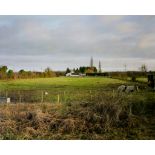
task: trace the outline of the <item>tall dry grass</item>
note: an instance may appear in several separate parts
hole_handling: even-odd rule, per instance
[[[154,110],[153,112],[155,98],[152,97],[150,102],[150,95],[143,96],[140,94],[119,94],[112,92],[106,92],[97,94],[88,100],[86,101],[66,103],[56,104],[43,103],[41,104],[12,104],[0,105],[0,139],[154,139],[155,137],[153,133],[154,127],[152,126],[152,133],[148,125],[150,122],[150,118],[153,123],[154,117]]]

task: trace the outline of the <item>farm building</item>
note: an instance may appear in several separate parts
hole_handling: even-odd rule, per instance
[[[73,72],[69,72],[71,73],[67,73],[66,76],[67,77],[82,77],[87,75],[85,74],[80,74],[82,73],[77,74]]]

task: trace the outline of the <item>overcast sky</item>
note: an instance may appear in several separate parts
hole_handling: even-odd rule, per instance
[[[98,61],[101,61],[103,71],[114,70],[124,70],[124,65],[127,64],[127,70],[136,70],[144,63],[147,65],[149,70],[155,70],[155,16],[0,16],[0,65],[7,65],[8,67],[17,71],[20,69],[31,70],[42,70],[48,67],[52,68],[54,70],[65,70],[68,66],[70,68],[89,65],[91,56],[93,57],[95,66],[98,67]]]

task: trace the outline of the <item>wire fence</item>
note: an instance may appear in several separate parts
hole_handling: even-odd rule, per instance
[[[46,103],[44,102],[52,103],[63,103],[75,101],[84,101],[93,99],[100,91],[94,90],[87,90],[83,91],[78,90],[64,91],[59,91],[41,90],[7,90],[3,91],[0,91],[0,97],[4,98],[10,98],[10,102],[13,103]]]

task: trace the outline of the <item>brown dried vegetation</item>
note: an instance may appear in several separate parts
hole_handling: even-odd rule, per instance
[[[140,99],[138,95],[136,99],[136,97],[131,95],[125,96],[118,96],[118,94],[103,93],[88,101],[82,102],[78,102],[63,104],[53,104],[47,103],[39,104],[10,104],[0,105],[0,139],[155,139],[154,131],[154,127],[153,125],[150,131],[147,127],[150,122],[148,115],[152,114],[151,119],[153,123],[154,116],[154,112],[149,110],[154,109],[154,102],[148,102],[147,98]]]

